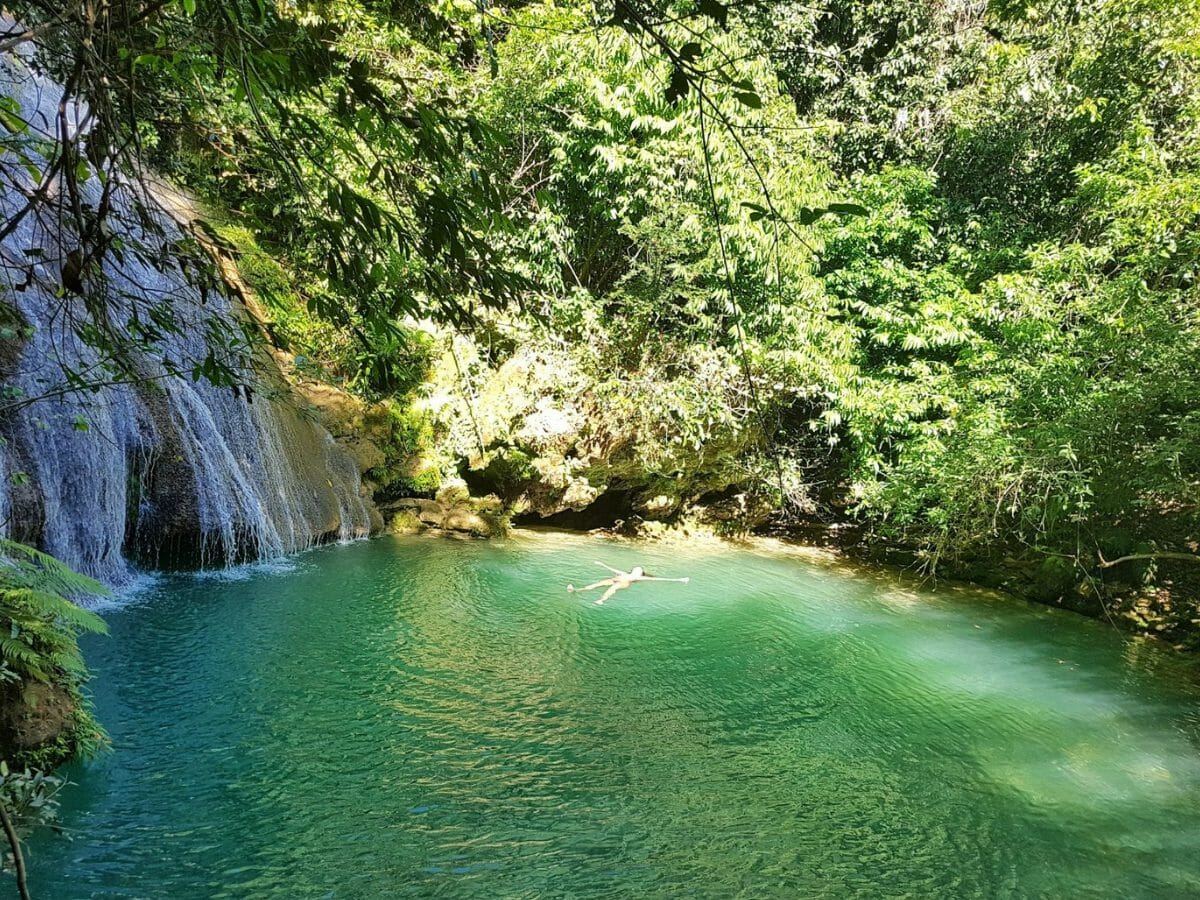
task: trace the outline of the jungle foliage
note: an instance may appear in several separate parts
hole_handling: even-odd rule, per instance
[[[410,392],[429,352],[413,334],[414,318],[433,316],[476,339],[489,366],[533,342],[569,350],[610,412],[633,421],[644,464],[669,477],[698,445],[728,447],[748,486],[772,498],[784,517],[857,518],[881,541],[918,548],[928,566],[1011,555],[1064,560],[1066,582],[1097,577],[1107,558],[1138,557],[1106,571],[1135,581],[1159,575],[1165,604],[1141,624],[1172,627],[1196,618],[1195,590],[1167,586],[1195,548],[1200,454],[1197,275],[1200,204],[1200,6],[1193,0],[840,0],[729,4],[712,0],[491,3],[342,0],[274,5],[251,0],[132,0],[99,6],[103,29],[85,10],[26,1],[15,8],[61,76],[97,105],[99,160],[145,160],[225,208],[280,269],[260,272],[266,298],[295,353],[374,396]]]
[[[753,431],[741,453],[760,457],[761,488],[806,515],[858,517],[882,541],[919,548],[927,565],[1013,556],[1066,560],[1067,578],[1043,577],[1051,595],[1076,578],[1088,584],[1112,557],[1135,553],[1151,566],[1108,573],[1152,578],[1156,553],[1193,550],[1197,523],[1196,243],[1200,12],[1195,5],[1157,2],[879,2],[751,5],[731,11],[727,22],[664,23],[651,38],[636,28],[589,33],[586,9],[534,5],[514,14],[482,93],[481,116],[509,140],[491,168],[512,173],[514,213],[554,333],[590,353],[596,378],[619,381],[628,411],[649,410],[643,442],[713,440],[714,432]],[[1186,562],[1178,561],[1179,598],[1162,589],[1165,629],[1197,615]],[[714,352],[729,361],[724,391],[713,391],[703,372]]]

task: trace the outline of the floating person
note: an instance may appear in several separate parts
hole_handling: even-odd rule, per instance
[[[613,576],[580,588],[575,588],[572,584],[567,586],[568,592],[579,592],[588,591],[607,585],[608,589],[600,598],[595,601],[596,605],[601,605],[619,590],[630,587],[633,583],[641,581],[650,581],[688,583],[689,577],[675,578],[667,578],[657,577],[646,574],[642,566],[635,567],[629,572],[625,572],[598,561],[595,563],[615,574]]]

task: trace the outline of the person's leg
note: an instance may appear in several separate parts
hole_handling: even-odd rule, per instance
[[[596,605],[601,605],[615,594],[620,588],[627,586],[619,583],[612,583],[608,590],[597,600],[595,602]]]
[[[580,592],[592,590],[602,586],[614,584],[612,579],[605,579],[580,588],[576,588],[572,585],[568,584],[567,588],[568,592]]]

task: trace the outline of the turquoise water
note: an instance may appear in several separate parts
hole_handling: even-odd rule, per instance
[[[968,591],[913,592],[894,580],[791,556],[702,545],[688,550],[535,534],[497,545],[429,538],[387,539],[314,551],[289,562],[216,577],[172,576],[107,615],[112,637],[87,642],[97,711],[113,736],[113,751],[72,771],[63,820],[74,841],[43,835],[29,848],[35,897],[305,898],[476,897],[1163,897],[1200,895],[1200,691],[1180,660],[1069,614]],[[604,576],[593,560],[693,578],[690,584],[638,584],[601,607],[563,587]]]

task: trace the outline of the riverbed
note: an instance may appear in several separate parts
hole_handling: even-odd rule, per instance
[[[1200,684],[1190,661],[1068,613],[966,588],[922,589],[893,573],[867,571],[774,548],[740,549],[718,544],[646,545],[581,536],[521,534],[497,544],[411,536],[327,547],[288,560],[213,574],[164,576],[104,611],[112,635],[84,641],[97,714],[113,736],[111,751],[69,770],[62,822],[71,840],[42,833],[29,846],[32,888],[42,898],[125,897],[791,897],[1196,896],[1200,892]],[[592,594],[565,591],[606,575],[595,561],[692,581],[638,584],[598,607]]]

